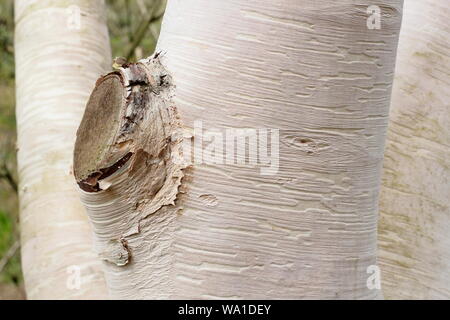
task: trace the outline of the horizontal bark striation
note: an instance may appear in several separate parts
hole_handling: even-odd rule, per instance
[[[177,83],[176,102],[185,127],[194,128],[196,121],[202,120],[204,131],[223,131],[227,128],[279,129],[279,171],[271,176],[264,176],[252,165],[229,165],[221,163],[196,163],[193,182],[183,202],[183,214],[176,219],[174,230],[172,285],[176,288],[173,298],[218,298],[222,299],[313,298],[369,299],[377,297],[380,291],[367,288],[367,268],[376,263],[376,234],[379,184],[398,34],[401,20],[402,0],[381,0],[375,4],[382,8],[381,30],[367,29],[367,8],[374,3],[368,0],[314,1],[285,0],[281,1],[257,0],[235,1],[184,0],[169,1],[157,48],[168,52],[164,60]],[[162,293],[148,289],[147,298],[161,297]],[[194,145],[200,140],[194,135]]]

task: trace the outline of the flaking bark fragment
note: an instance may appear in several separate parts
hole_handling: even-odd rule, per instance
[[[79,187],[83,190],[87,192],[96,192],[101,190],[99,185],[99,181],[108,177],[112,175],[124,165],[125,165],[131,157],[133,153],[129,152],[110,167],[101,169],[97,172],[90,174],[89,177],[78,182]]]
[[[112,263],[118,266],[124,266],[130,262],[131,256],[126,239],[120,238],[122,239],[110,240],[105,250],[99,254],[100,258],[107,262]]]

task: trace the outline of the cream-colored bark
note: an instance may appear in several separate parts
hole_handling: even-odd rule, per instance
[[[134,115],[140,100],[129,99],[131,91],[141,96],[144,86],[154,88],[147,93],[150,100],[158,95],[158,84],[152,84],[153,73],[130,86],[115,79],[101,86],[101,91],[119,94],[124,100],[115,105],[122,109],[110,133],[102,136],[105,145],[88,140],[100,157],[93,157],[93,167],[80,170],[80,178],[84,179],[82,197],[94,224],[98,249],[102,255],[109,289],[113,298],[377,298],[380,292],[367,288],[367,267],[376,264],[376,236],[379,184],[398,35],[401,20],[402,0],[378,1],[382,12],[381,29],[368,29],[367,24],[367,9],[373,1],[315,1],[207,0],[173,0],[168,3],[158,46],[163,53],[161,59],[176,86],[174,101],[187,132],[193,133],[194,121],[202,120],[203,129],[224,132],[225,128],[279,129],[279,164],[275,162],[277,138],[272,144],[274,170],[263,176],[259,166],[201,163],[197,147],[193,168],[182,170],[184,177],[175,205],[170,205],[174,183],[170,189],[163,187],[180,177],[167,169],[178,151],[149,156],[146,147],[136,148],[136,143],[117,140],[120,125],[131,123],[147,135],[158,137],[152,130],[160,130],[161,125],[148,126],[155,111],[165,115],[171,108],[149,106],[138,119]],[[128,66],[120,71],[122,81],[127,78]],[[163,137],[170,137],[173,129],[160,131]],[[135,179],[139,175],[146,177],[150,174],[154,181]],[[200,138],[197,131],[192,142],[199,146]],[[179,141],[171,136],[166,145]],[[88,152],[78,158],[91,159]],[[255,141],[251,140],[248,145],[255,147]],[[93,105],[101,103],[93,97]],[[123,160],[128,151],[131,158]]]
[[[92,232],[77,193],[71,170],[73,148],[76,130],[80,122],[89,93],[99,75],[110,68],[110,49],[103,1],[87,1],[75,0],[61,1],[39,0],[15,0],[15,18],[16,22],[15,39],[17,101],[18,165],[20,184],[20,206],[22,261],[27,297],[33,299],[47,299],[104,298],[108,296],[99,260],[92,250]],[[78,271],[81,278],[79,283],[77,277]]]
[[[380,200],[381,216],[379,228],[379,253],[384,293],[387,298],[406,299],[421,299],[450,298],[450,238],[449,233],[450,209],[449,205],[450,187],[450,118],[449,108],[450,94],[449,90],[450,80],[449,68],[450,64],[450,7],[448,1],[430,0],[406,0],[403,25],[400,38],[396,72],[392,100],[392,104],[385,156],[382,189]]]

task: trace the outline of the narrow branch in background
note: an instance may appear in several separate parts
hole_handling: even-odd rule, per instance
[[[128,37],[132,42],[133,40],[134,35],[131,29],[131,20],[130,9],[130,5],[129,0],[125,0],[126,21],[126,22],[128,34]]]
[[[141,21],[140,25],[138,26],[136,31],[134,33],[135,37],[128,51],[127,50],[126,60],[130,60],[133,55],[135,50],[142,40],[146,33],[151,23],[152,23],[160,19],[164,14],[164,10],[163,10],[155,16],[154,13],[155,9],[160,7],[160,2],[158,5],[154,5],[150,10],[148,14],[148,18]]]
[[[14,257],[20,246],[20,243],[17,239],[13,244],[8,250],[5,254],[0,261],[0,273],[4,271],[3,270],[9,262],[12,257]]]
[[[13,190],[17,193],[18,191],[18,187],[17,183],[14,179],[11,173],[7,167],[6,164],[3,164],[2,167],[2,173],[0,173],[0,179],[6,179]]]
[[[148,11],[145,5],[142,0],[137,0],[137,4],[140,10],[142,16],[147,16],[148,12]]]

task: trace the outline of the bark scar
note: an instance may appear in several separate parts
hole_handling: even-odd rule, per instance
[[[87,130],[93,127],[88,124],[102,122],[85,119],[86,114],[90,117],[103,117],[102,111],[112,110],[113,116],[105,115],[105,119],[113,122],[114,126],[105,126],[110,132],[96,131],[104,139],[98,143],[95,136],[89,136],[85,131],[77,133],[76,151],[85,152],[88,159],[96,159],[92,166],[83,166],[84,171],[75,175],[80,189],[85,191],[82,195],[82,200],[96,231],[96,244],[102,259],[118,266],[126,266],[131,258],[135,239],[139,238],[141,222],[146,223],[149,216],[157,214],[164,215],[176,214],[179,208],[175,206],[187,163],[184,159],[182,151],[183,139],[183,127],[173,100],[175,86],[170,73],[160,62],[161,55],[157,53],[152,57],[125,65],[102,78],[106,83],[99,80],[96,85],[101,88],[88,105],[80,128]],[[87,141],[87,146],[93,146],[99,159],[90,155],[90,149],[79,145]],[[109,105],[110,96],[121,97],[112,101],[115,105]],[[82,164],[83,157],[79,155],[74,157]],[[78,142],[78,134],[84,138]],[[104,232],[107,227],[110,231]],[[76,162],[73,167],[78,167]]]

